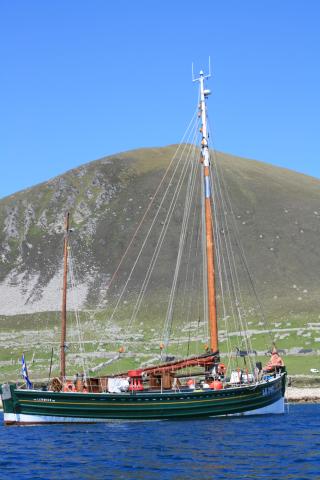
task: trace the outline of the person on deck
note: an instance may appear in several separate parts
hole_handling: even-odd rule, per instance
[[[276,370],[277,368],[285,366],[284,365],[284,363],[281,357],[278,353],[275,347],[274,347],[272,351],[270,360],[268,362],[265,366],[263,370],[265,371],[263,372],[272,372]]]

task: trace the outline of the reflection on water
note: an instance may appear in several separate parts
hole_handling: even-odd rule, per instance
[[[153,479],[240,479],[320,479],[320,405],[293,405],[288,415],[214,419],[191,421],[137,422],[115,422],[93,425],[65,425],[30,427],[0,427],[0,478],[21,479]]]

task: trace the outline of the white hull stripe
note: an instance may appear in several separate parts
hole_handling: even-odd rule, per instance
[[[270,405],[253,410],[246,411],[244,412],[231,414],[223,415],[224,416],[240,416],[255,415],[276,414],[284,414],[285,412],[285,408],[284,397],[283,397],[278,400]]]
[[[4,423],[29,424],[33,424],[72,423],[96,423],[117,422],[121,422],[125,421],[136,422],[146,421],[150,422],[157,421],[162,421],[157,419],[148,419],[144,420],[134,419],[130,420],[124,419],[103,419],[93,418],[71,417],[47,416],[22,414],[4,413]]]
[[[4,413],[4,423],[29,424],[63,423],[99,423],[103,422],[128,421],[133,421],[128,419],[103,419],[91,418],[50,416],[22,414]],[[285,412],[284,403],[284,397],[274,403],[268,406],[253,410],[240,413],[221,415],[224,416],[244,416],[249,415],[272,414],[282,414]],[[137,420],[141,422],[146,420]],[[211,417],[213,418],[217,416],[216,415]]]

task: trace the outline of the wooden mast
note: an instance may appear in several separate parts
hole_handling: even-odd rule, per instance
[[[200,108],[202,124],[202,134],[201,151],[203,166],[204,194],[205,220],[206,244],[207,266],[207,282],[208,304],[208,314],[210,338],[210,350],[214,353],[218,352],[219,348],[218,343],[218,332],[216,306],[215,279],[214,243],[212,210],[211,201],[211,197],[210,160],[209,155],[207,126],[206,107],[206,99],[211,92],[204,89],[204,79],[211,75],[204,75],[203,71],[200,71],[200,77],[193,80],[198,80],[200,83]]]
[[[67,312],[67,286],[68,264],[68,253],[69,227],[69,212],[66,213],[64,226],[65,230],[64,243],[64,253],[63,276],[63,287],[62,298],[61,321],[61,331],[60,354],[60,376],[61,380],[64,380],[66,375],[66,364],[65,360],[66,340],[66,334]]]

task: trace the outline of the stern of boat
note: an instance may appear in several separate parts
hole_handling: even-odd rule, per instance
[[[15,419],[16,417],[14,397],[14,389],[16,388],[16,384],[10,384],[7,383],[0,385],[0,393],[3,407],[4,417],[4,423],[7,425],[14,424],[16,423]]]

